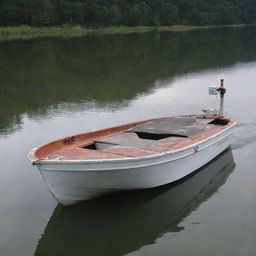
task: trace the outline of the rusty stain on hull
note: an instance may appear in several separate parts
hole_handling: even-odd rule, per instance
[[[133,158],[152,155],[181,149],[206,139],[214,135],[231,126],[235,123],[232,119],[222,117],[210,116],[207,117],[203,116],[185,116],[185,118],[191,118],[199,120],[204,120],[209,119],[209,123],[206,122],[205,127],[206,128],[191,136],[185,137],[170,136],[166,138],[160,139],[151,143],[146,143],[143,148],[135,146],[118,145],[114,145],[105,149],[90,148],[90,145],[94,145],[95,141],[113,136],[114,135],[121,134],[136,126],[153,120],[158,120],[163,119],[152,119],[109,128],[68,137],[45,144],[39,147],[29,154],[29,158],[33,160],[54,159],[77,160],[112,159],[125,158]],[[217,120],[214,122],[210,122],[210,120]]]

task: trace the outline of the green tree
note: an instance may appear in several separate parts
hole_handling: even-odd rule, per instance
[[[52,2],[49,0],[34,0],[34,5],[32,13],[32,21],[33,25],[39,26],[50,25],[55,23],[56,21],[56,16]]]
[[[178,9],[176,5],[170,3],[166,3],[163,5],[163,9],[161,13],[161,24],[164,25],[173,25],[178,23]]]
[[[83,9],[84,7],[82,3],[80,2],[71,2],[69,3],[68,3],[66,8],[67,8],[68,23],[73,24],[82,24],[84,20],[83,17]]]
[[[153,17],[152,24],[154,26],[160,26],[161,24],[160,23],[160,19],[158,15],[156,13]]]
[[[140,2],[138,6],[140,13],[140,17],[141,21],[140,21],[142,25],[149,25],[150,21],[150,11],[149,7],[146,2],[141,2],[141,4]]]
[[[128,17],[129,17],[128,20],[128,25],[133,26],[135,26],[142,25],[142,21],[143,21],[141,12],[139,6],[140,5],[135,4],[130,7]]]
[[[13,25],[30,24],[31,22],[31,16],[32,2],[29,0],[3,0],[1,6],[2,22],[6,25]]]
[[[159,25],[172,25],[176,24],[197,25],[214,25],[238,23],[256,23],[256,0],[161,0],[0,0],[0,24],[5,26],[25,24],[39,26],[62,24],[70,23],[71,24],[84,24],[88,26],[95,26],[99,27],[111,25],[127,25],[131,26],[146,25],[158,26]]]
[[[109,12],[110,22],[111,25],[120,25],[122,21],[122,14],[120,9],[117,4],[113,4],[115,5],[111,5]]]
[[[1,1],[0,4],[0,26],[2,26],[3,25],[2,20],[2,10]]]
[[[66,0],[51,0],[52,4],[53,4],[54,12],[56,20],[56,24],[60,25],[66,23],[67,23],[68,18],[67,11],[67,6],[69,2]]]
[[[86,4],[88,13],[88,22],[89,24],[93,24],[99,26],[101,25],[102,26],[111,24],[111,18],[113,17],[110,17],[110,9],[103,5],[101,5],[95,0],[94,4],[92,3],[89,4],[89,3]]]
[[[226,6],[221,6],[219,10],[218,23],[221,24],[232,24],[236,23],[236,15],[234,7],[231,5],[224,5]]]

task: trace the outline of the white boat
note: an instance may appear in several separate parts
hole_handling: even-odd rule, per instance
[[[35,256],[72,255],[81,255],[85,254],[90,256],[107,255],[117,256],[124,255],[138,250],[146,245],[154,244],[157,239],[168,232],[178,232],[184,229],[181,222],[194,211],[199,207],[201,203],[207,201],[226,181],[228,177],[232,172],[235,166],[231,149],[228,149],[212,161],[189,177],[183,180],[174,186],[172,184],[153,189],[129,193],[116,194],[108,197],[88,201],[72,207],[63,207],[59,204],[54,211],[38,244],[35,252]],[[70,246],[62,246],[66,244]]]
[[[169,117],[146,120],[64,138],[40,146],[32,150],[28,155],[33,164],[37,166],[50,190],[60,203],[64,205],[69,205],[107,194],[119,191],[144,189],[156,187],[176,181],[190,174],[210,161],[230,146],[230,140],[235,127],[235,121],[222,115],[223,102],[221,100],[221,109],[217,115],[202,115]],[[223,100],[224,93],[220,93]]]

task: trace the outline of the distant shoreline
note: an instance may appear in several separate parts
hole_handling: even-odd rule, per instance
[[[126,27],[125,26],[115,27],[109,27],[93,29],[86,28],[79,26],[67,26],[45,27],[33,27],[25,25],[21,26],[11,27],[0,27],[0,41],[5,41],[23,39],[28,39],[44,37],[77,37],[92,34],[124,34],[137,33],[158,32],[162,32],[166,31],[175,32],[185,31],[200,30],[218,28],[240,28],[245,27],[251,25],[245,24],[234,24],[232,25],[225,25],[203,26],[187,26],[183,25],[167,26],[160,26],[156,27],[148,26]]]

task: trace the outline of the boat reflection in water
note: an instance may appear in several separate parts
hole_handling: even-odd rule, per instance
[[[63,206],[58,205],[55,210],[36,249],[35,255],[39,256],[66,255],[91,255],[89,256],[114,255],[119,256],[134,251],[147,244],[152,244],[159,237],[168,232],[178,232],[183,229],[178,224],[204,201],[211,197],[226,180],[235,167],[232,151],[228,149],[212,161],[189,177],[174,185],[169,185],[154,189],[115,195],[85,202],[81,204],[64,208]]]

